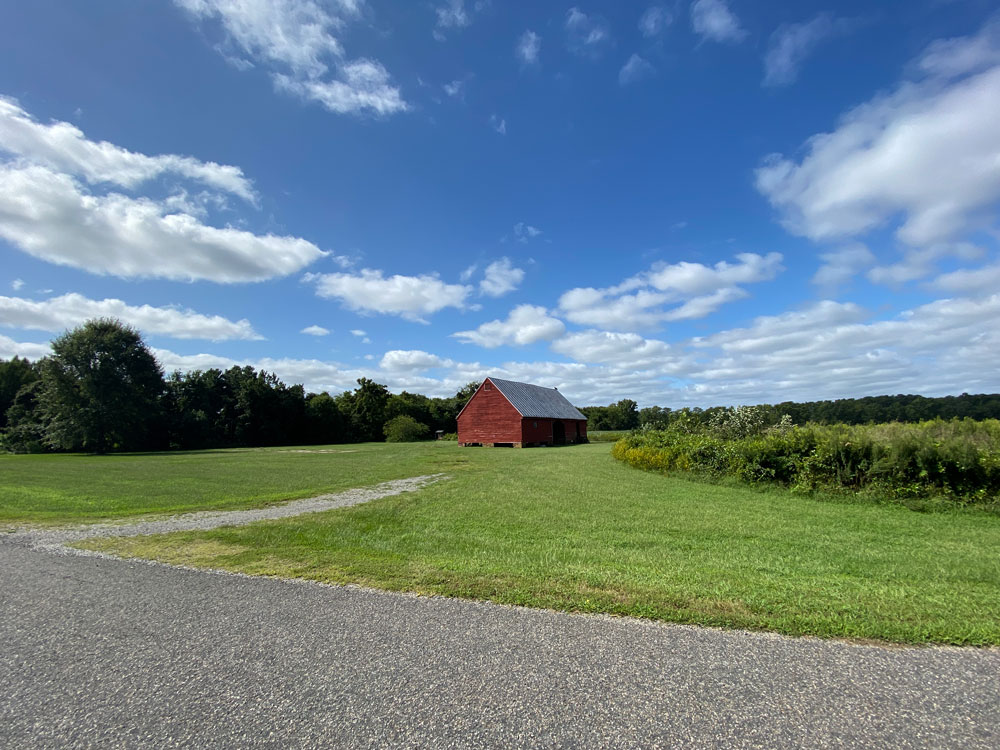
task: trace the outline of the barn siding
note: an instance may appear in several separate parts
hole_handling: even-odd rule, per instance
[[[578,420],[558,420],[537,418],[524,418],[522,422],[523,428],[523,443],[551,443],[553,439],[552,423],[556,421],[562,421],[564,425],[567,443],[577,442],[576,429],[576,423],[580,423],[580,433],[579,442],[586,441],[586,421]],[[532,426],[537,423],[537,428]]]
[[[521,428],[522,419],[520,414],[494,386],[488,391],[481,386],[458,417],[458,442],[462,444],[469,443],[522,443]]]

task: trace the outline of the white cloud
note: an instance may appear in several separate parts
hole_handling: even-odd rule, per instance
[[[379,62],[363,58],[346,61],[344,49],[337,35],[350,21],[360,17],[361,2],[353,0],[322,4],[313,0],[174,0],[197,20],[217,19],[226,33],[226,41],[219,49],[227,59],[236,60],[243,67],[252,62],[266,67],[278,89],[319,103],[333,113],[360,113],[369,111],[382,116],[409,109],[397,88],[390,83],[390,75]]]
[[[341,67],[342,80],[299,79],[283,74],[274,74],[274,81],[277,88],[320,103],[331,112],[345,114],[369,110],[379,115],[385,115],[405,111],[409,108],[397,88],[390,83],[390,75],[380,63],[366,59],[358,59]]]
[[[1000,293],[977,299],[942,299],[882,320],[855,304],[824,301],[798,311],[757,318],[750,325],[673,345],[629,334],[586,331],[560,336],[559,326],[537,340],[553,337],[552,350],[578,361],[566,362],[542,361],[490,363],[454,361],[429,352],[397,350],[383,356],[382,366],[361,368],[309,359],[237,360],[209,353],[183,354],[156,348],[154,352],[166,371],[247,365],[274,372],[287,383],[303,383],[308,390],[337,392],[354,388],[358,377],[370,377],[396,391],[405,390],[436,396],[451,396],[466,383],[489,375],[558,388],[575,404],[607,404],[628,396],[643,405],[656,404],[673,407],[852,397],[890,393],[956,394],[962,392],[996,392],[1000,387],[995,355],[1000,347]],[[49,345],[15,341],[0,335],[0,357],[25,356],[34,359],[48,354]],[[482,333],[487,345],[512,338],[509,330]],[[536,308],[526,316],[528,324],[549,317],[545,308]],[[433,378],[425,373],[428,369],[440,370]]]
[[[525,274],[524,270],[513,266],[509,258],[503,257],[486,266],[484,277],[480,283],[480,292],[492,297],[499,297],[516,289],[523,280]]]
[[[565,28],[567,36],[567,45],[569,50],[577,54],[593,57],[598,57],[612,41],[608,24],[601,18],[588,15],[575,6],[566,13]]]
[[[622,331],[632,331],[656,328],[664,322],[704,317],[725,304],[744,298],[747,293],[737,285],[771,280],[782,270],[780,253],[773,253],[763,256],[752,253],[737,254],[738,263],[721,262],[708,266],[698,263],[655,264],[649,271],[627,279],[618,285],[604,289],[580,288],[569,290],[561,296],[559,306],[564,315],[573,322],[598,328]],[[670,309],[665,308],[670,303],[681,303]]]
[[[464,0],[448,0],[445,4],[437,7],[435,10],[437,17],[437,27],[440,29],[463,28],[468,26],[471,22],[470,16],[464,6]]]
[[[518,40],[516,48],[516,55],[519,61],[525,65],[533,65],[538,64],[541,46],[541,38],[538,34],[531,30],[526,30]]]
[[[1000,294],[980,300],[945,299],[926,304],[889,319],[864,322],[869,315],[855,304],[823,302],[801,312],[759,317],[749,328],[728,330],[693,342],[712,356],[704,369],[691,373],[690,378],[700,383],[703,395],[716,400],[725,392],[730,403],[738,397],[760,401],[800,400],[893,393],[922,393],[928,395],[963,392],[992,392],[999,384],[995,366],[995,352],[1000,343],[1000,331],[994,323],[1000,311]]]
[[[457,79],[443,85],[443,89],[447,95],[454,98],[462,96],[464,92],[463,91],[466,81],[463,79]]]
[[[695,0],[690,7],[692,27],[694,31],[705,39],[718,42],[739,42],[746,38],[748,33],[740,24],[739,20],[729,8],[725,0]]]
[[[874,265],[876,258],[865,245],[858,242],[835,251],[820,254],[823,263],[812,278],[812,283],[824,288],[833,288],[847,282],[862,271]]]
[[[780,86],[792,84],[796,81],[800,67],[805,59],[821,41],[835,34],[845,31],[849,25],[844,19],[835,19],[830,13],[823,13],[807,22],[781,25],[772,33],[764,60],[765,75],[763,81],[763,86]]]
[[[648,61],[636,54],[632,54],[620,70],[618,77],[619,85],[626,85],[638,81],[645,77],[654,73],[655,69]]]
[[[386,352],[381,359],[380,366],[383,370],[392,372],[407,371],[424,371],[430,369],[451,366],[454,362],[420,350],[392,350]]]
[[[88,320],[96,318],[116,318],[137,328],[145,334],[157,334],[179,339],[236,340],[259,340],[263,338],[253,328],[248,320],[233,321],[218,315],[208,316],[177,307],[132,306],[119,299],[93,300],[76,293],[71,293],[41,301],[22,298],[0,296],[0,326],[56,332],[81,325]]]
[[[713,313],[726,304],[746,298],[750,295],[740,287],[724,287],[707,294],[694,297],[686,301],[681,305],[665,312],[663,319],[667,321],[673,321],[703,318]]]
[[[461,282],[465,283],[471,280],[471,279],[475,274],[478,269],[478,264],[472,264],[463,270],[460,274],[459,278]]]
[[[638,23],[638,27],[643,36],[648,38],[657,36],[667,27],[673,22],[673,13],[664,6],[658,6],[654,5],[646,9],[641,16]]]
[[[959,242],[957,243],[941,243],[925,247],[905,248],[902,260],[892,264],[877,266],[869,270],[866,275],[869,280],[875,283],[893,285],[899,285],[925,277],[933,273],[937,262],[943,258],[951,256],[965,260],[977,260],[982,254],[982,249],[971,243]]]
[[[781,254],[772,252],[764,256],[753,253],[741,253],[736,256],[738,263],[721,261],[710,267],[700,263],[682,262],[674,264],[658,264],[653,266],[648,273],[635,278],[659,290],[673,292],[685,295],[703,294],[716,291],[720,288],[745,283],[754,283],[773,279],[783,268],[781,264],[782,258]]]
[[[349,332],[353,335],[357,337],[362,338],[366,337],[367,335],[365,331],[360,329],[353,329]]]
[[[781,213],[783,224],[791,231],[818,241],[860,236],[884,226],[896,226],[896,236],[907,245],[925,247],[953,242],[980,229],[995,228],[995,208],[1000,196],[1000,84],[1000,23],[992,23],[974,37],[935,43],[916,65],[926,73],[922,79],[902,83],[896,89],[844,114],[836,130],[809,138],[801,162],[773,154],[756,172],[757,187]]]
[[[504,345],[524,346],[541,341],[553,340],[564,333],[566,327],[560,320],[549,315],[548,311],[543,307],[524,304],[516,307],[511,311],[506,320],[495,320],[481,325],[475,330],[457,332],[451,335],[464,343],[471,343],[487,348],[494,348]]]
[[[506,135],[506,120],[497,116],[496,113],[490,116],[489,122],[492,128],[498,133],[502,135]]]
[[[652,329],[661,324],[665,318],[665,312],[660,308],[670,300],[669,296],[661,293],[644,290],[631,294],[616,295],[608,289],[582,288],[575,288],[564,293],[559,299],[559,309],[566,318],[575,323],[606,329],[625,331]]]
[[[105,141],[98,142],[87,139],[83,132],[73,124],[61,121],[44,124],[38,122],[13,99],[0,95],[0,150],[54,170],[82,177],[90,184],[109,183],[131,189],[163,175],[171,175],[201,182],[215,189],[233,194],[252,203],[256,203],[256,196],[251,183],[238,167],[200,161],[192,157],[172,154],[152,156],[130,151]]]
[[[257,235],[241,229],[211,227],[185,213],[170,213],[165,204],[145,198],[134,199],[116,193],[100,196],[88,194],[70,177],[39,166],[22,167],[0,164],[0,235],[23,251],[49,262],[76,267],[95,273],[129,277],[156,277],[177,280],[210,280],[224,283],[258,281],[294,273],[325,254],[303,238]]]
[[[551,344],[551,350],[583,363],[615,364],[635,368],[643,368],[670,363],[675,357],[670,345],[662,341],[644,338],[634,333],[620,333],[592,330],[566,334]]]
[[[16,279],[11,282],[11,286],[14,291],[18,291],[25,286],[25,282],[21,279]]]
[[[965,294],[981,294],[993,292],[1000,288],[1000,263],[973,269],[961,269],[941,275],[934,281],[934,285],[949,292]]]
[[[519,242],[525,243],[534,238],[542,234],[542,231],[536,227],[527,224],[523,222],[517,222],[513,228],[514,238]]]
[[[363,269],[357,274],[340,273],[326,274],[307,274],[303,280],[315,284],[318,297],[339,299],[346,308],[358,312],[398,315],[408,320],[419,322],[428,322],[423,318],[447,307],[463,308],[472,288],[467,285],[447,284],[435,275],[406,276],[402,275],[384,276],[381,270]]]
[[[306,327],[301,330],[300,333],[319,337],[328,335],[331,330],[315,324]]]
[[[0,335],[0,360],[7,360],[11,359],[15,356],[32,360],[37,360],[42,358],[51,354],[51,348],[48,343],[42,344],[27,342],[18,342],[4,335]]]

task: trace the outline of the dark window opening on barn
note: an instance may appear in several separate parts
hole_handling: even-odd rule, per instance
[[[484,390],[492,390],[491,385],[488,381],[484,386]]]
[[[536,421],[532,423],[533,429],[537,429],[538,427],[538,425],[537,421]]]

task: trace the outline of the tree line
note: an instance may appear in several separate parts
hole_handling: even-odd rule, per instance
[[[358,379],[356,389],[338,394],[307,393],[301,385],[288,386],[274,374],[247,366],[165,374],[137,331],[114,320],[100,318],[62,335],[52,341],[52,355],[33,363],[20,358],[0,362],[0,447],[13,452],[76,451],[96,452],[219,448],[418,439],[439,430],[455,432],[456,416],[479,384],[470,383],[450,398],[433,398],[406,392],[391,394],[386,386],[366,378]]]
[[[457,415],[479,385],[471,382],[449,399],[404,392],[392,395],[386,386],[367,378],[358,379],[356,389],[338,394],[306,392],[301,385],[288,386],[274,374],[247,366],[165,374],[137,331],[114,319],[95,319],[52,340],[52,355],[32,363],[25,359],[0,360],[0,448],[16,452],[71,451],[93,452],[242,447],[421,439],[436,431],[455,432]],[[786,413],[794,424],[917,422],[938,418],[1000,419],[1000,394],[963,395],[935,398],[912,395],[883,396],[800,403],[786,402],[758,407],[768,423],[777,424]],[[582,407],[590,430],[626,431],[642,427],[665,429],[679,422],[692,426],[707,424],[728,407],[674,409],[656,406],[639,409],[635,400],[623,399],[607,406]]]
[[[786,414],[793,424],[837,424],[858,425],[893,422],[914,423],[936,419],[969,418],[976,420],[1000,419],[1000,394],[963,394],[958,396],[930,397],[904,394],[805,402],[786,401],[774,404],[763,404],[758,407],[767,424],[778,424]],[[632,399],[624,399],[610,405],[585,407],[579,409],[588,417],[588,430],[626,431],[640,428],[665,429],[679,422],[693,427],[709,424],[730,407],[721,406],[672,409],[668,407],[653,406],[640,409]]]

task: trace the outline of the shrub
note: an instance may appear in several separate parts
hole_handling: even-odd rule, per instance
[[[409,415],[398,415],[384,424],[383,431],[387,442],[414,442],[427,439],[430,433],[430,428],[426,425],[419,422]]]
[[[1000,494],[1000,420],[937,420],[915,424],[897,423],[865,426],[819,425],[766,427],[752,415],[732,410],[697,431],[674,429],[635,432],[616,442],[611,455],[635,467],[658,472],[688,471],[711,476],[731,476],[750,483],[771,482],[801,490],[841,491],[902,500],[917,498],[942,498],[951,503],[997,505]]]

